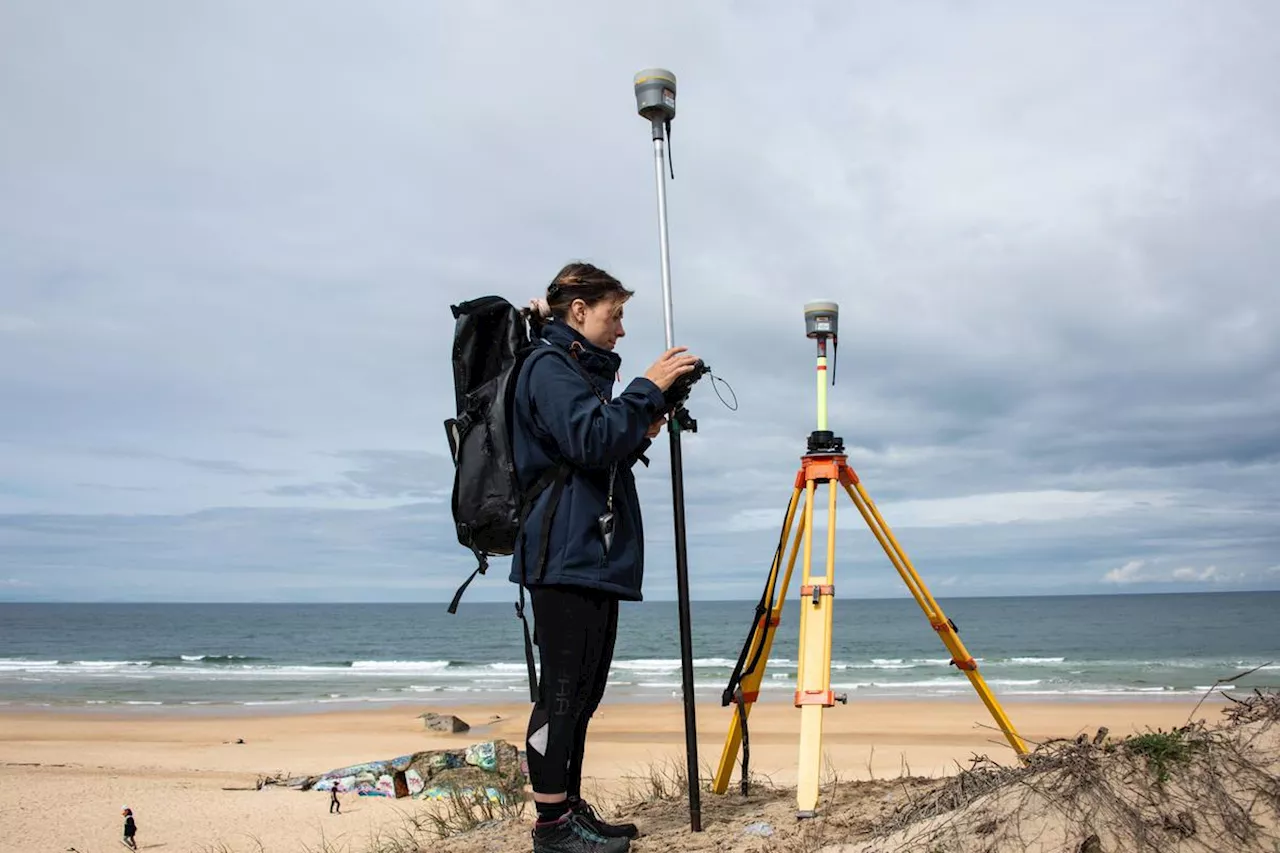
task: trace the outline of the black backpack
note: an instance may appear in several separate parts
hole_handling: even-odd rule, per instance
[[[455,470],[452,494],[452,511],[458,542],[472,551],[479,564],[455,594],[447,612],[455,614],[462,595],[477,575],[487,573],[488,557],[513,555],[529,508],[540,492],[552,485],[562,488],[571,471],[567,462],[548,469],[525,493],[521,491],[515,469],[512,427],[515,388],[522,366],[534,352],[557,350],[530,338],[527,322],[518,309],[499,296],[485,296],[450,307],[456,322],[452,355],[457,416],[444,422]],[[532,653],[526,622],[526,657],[529,664],[532,691],[537,690],[533,674]],[[524,589],[521,585],[517,613],[523,622]]]

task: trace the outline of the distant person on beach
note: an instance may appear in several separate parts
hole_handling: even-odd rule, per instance
[[[338,796],[339,780],[334,779],[331,789],[331,795],[329,813],[332,814],[336,813],[340,814],[341,806]]]
[[[137,845],[135,839],[137,827],[132,811],[128,806],[122,806],[122,814],[125,818],[123,832],[123,843],[133,849],[137,850]]]
[[[534,500],[513,556],[510,580],[530,589],[541,676],[527,731],[527,757],[537,816],[532,834],[534,853],[620,853],[639,832],[634,824],[605,824],[580,794],[587,727],[603,696],[615,646],[620,600],[640,601],[643,575],[643,533],[641,511],[632,469],[666,421],[663,393],[697,361],[678,347],[667,351],[615,398],[612,389],[622,361],[612,350],[623,335],[623,306],[632,294],[616,278],[591,264],[571,263],[559,271],[542,299],[531,300],[527,313],[535,335],[575,360],[549,355],[527,362],[517,380],[512,421],[515,466],[520,488],[525,491],[563,460],[571,466],[563,487],[548,487]]]

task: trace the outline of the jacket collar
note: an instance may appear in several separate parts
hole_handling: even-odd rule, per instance
[[[621,358],[615,353],[596,346],[588,341],[577,331],[561,320],[554,319],[542,329],[541,337],[550,343],[570,352],[587,372],[612,381],[615,377],[621,365]]]

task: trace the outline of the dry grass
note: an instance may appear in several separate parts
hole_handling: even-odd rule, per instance
[[[476,828],[506,820],[517,820],[522,818],[526,810],[526,795],[521,787],[510,785],[497,789],[498,800],[491,799],[482,789],[462,789],[457,786],[450,786],[447,790],[448,797],[433,803],[433,807],[422,812],[423,818],[439,838],[446,838],[468,832]]]
[[[214,844],[202,845],[199,849],[199,853],[241,853],[242,849],[246,853],[267,853],[261,840],[256,837],[251,837],[251,846],[243,848],[234,848],[230,846],[225,842],[218,842]]]
[[[1041,743],[1022,767],[1006,767],[976,756],[971,767],[896,812],[874,834],[875,844],[864,847],[869,851],[921,849],[942,851],[1089,850],[1161,851],[1192,850],[1275,851],[1280,820],[1280,695],[1258,693],[1225,712],[1226,723],[1213,727],[1195,721],[1170,731],[1156,730],[1112,742],[1101,729],[1097,737]]]
[[[703,833],[690,832],[687,771],[679,758],[660,762],[626,780],[615,805],[645,831],[632,850],[755,853],[813,853],[838,850],[850,853],[1025,853],[1030,850],[1075,853],[1234,851],[1276,852],[1280,798],[1280,696],[1258,693],[1229,707],[1216,727],[1199,722],[1113,740],[1104,728],[1094,736],[1040,743],[1023,765],[1005,766],[981,755],[946,779],[913,777],[904,762],[897,779],[846,780],[829,761],[824,764],[819,817],[796,821],[794,789],[775,786],[770,780],[755,778],[746,797],[734,786],[723,796],[708,792],[709,772],[700,772]],[[453,844],[430,849],[463,853],[526,849],[527,825],[516,828],[496,826],[479,838],[458,837]]]

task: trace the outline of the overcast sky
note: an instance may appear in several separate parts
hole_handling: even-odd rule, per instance
[[[702,599],[758,596],[814,415],[813,344],[804,338],[803,302],[833,298],[843,311],[831,420],[860,476],[927,584],[938,596],[1280,588],[1280,50],[1280,7],[1270,3],[554,3],[554,13],[523,3],[58,3],[12,0],[0,6],[0,600],[446,600],[474,563],[452,536],[445,418],[452,414],[450,303],[493,292],[523,304],[570,258],[595,261],[636,289],[620,348],[626,382],[659,355],[663,332],[652,144],[631,92],[634,72],[660,64],[680,79],[669,202],[675,334],[733,386],[739,408],[729,412],[704,379],[689,403],[701,428],[683,439],[693,595]],[[850,501],[840,497],[837,578],[842,598],[907,594]],[[670,463],[664,435],[640,479],[648,537],[646,596],[674,596]],[[514,594],[501,559],[468,600],[507,600]]]

